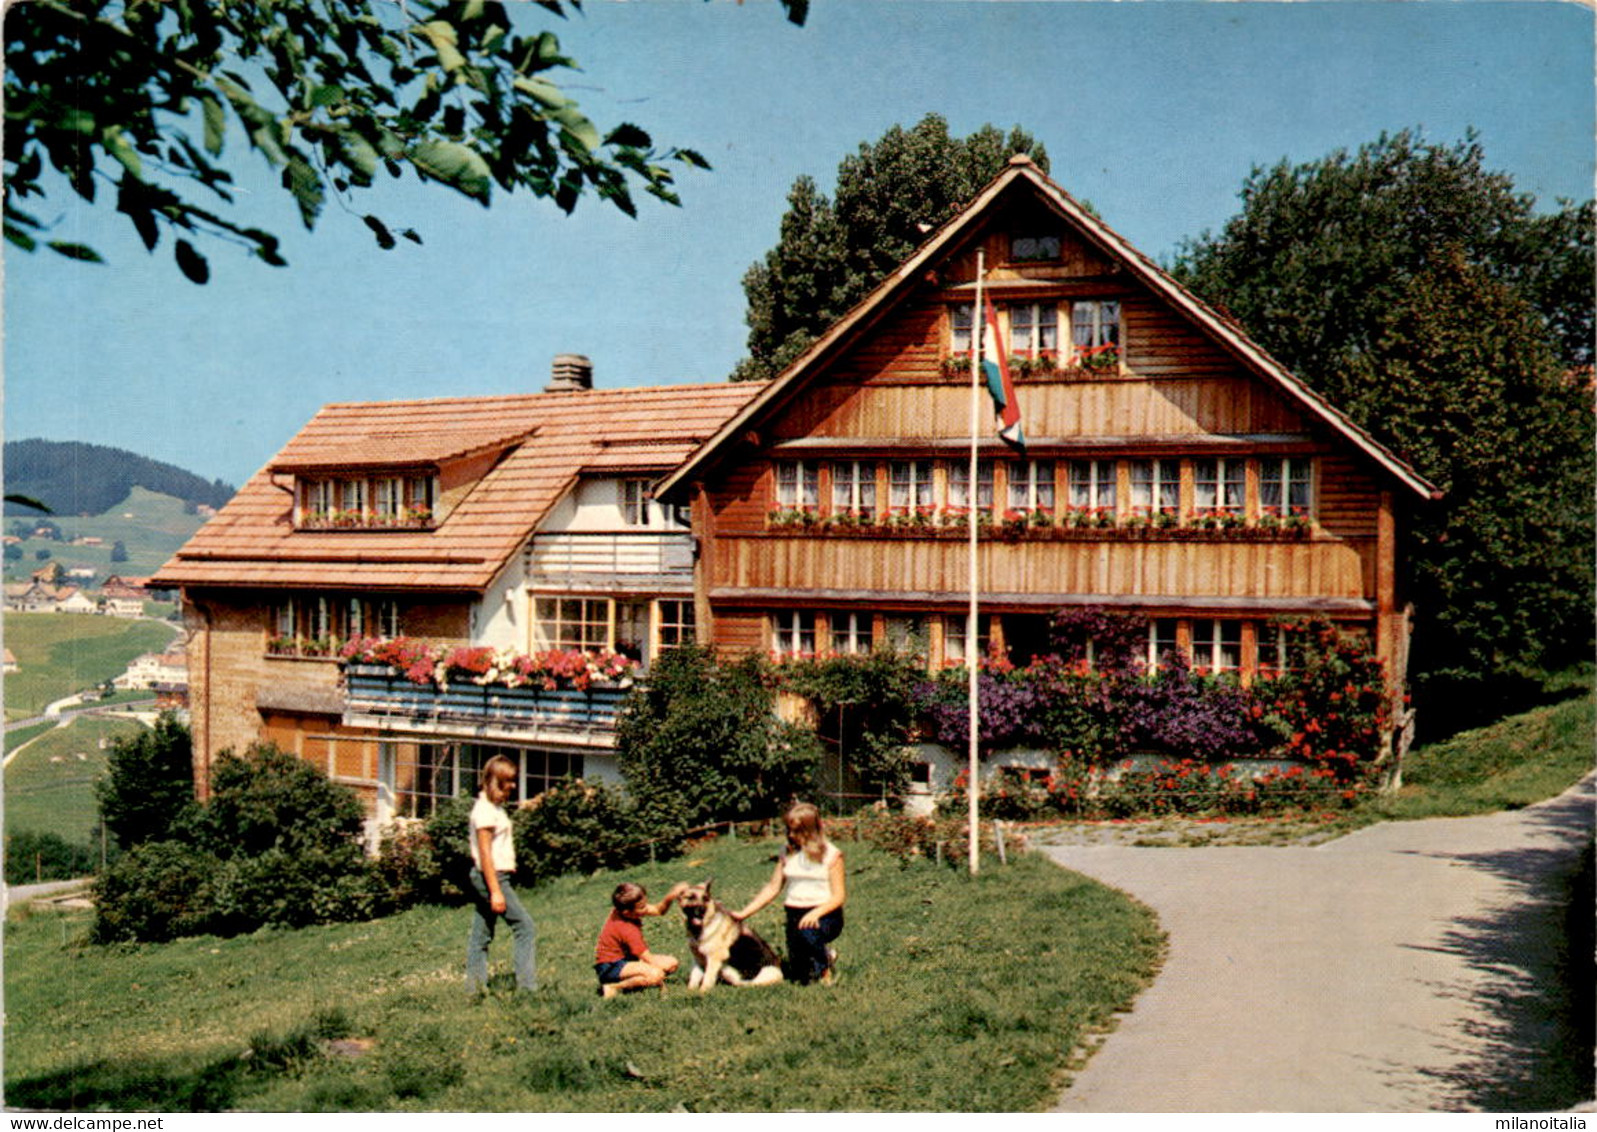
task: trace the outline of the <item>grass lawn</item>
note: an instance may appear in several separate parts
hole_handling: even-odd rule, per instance
[[[539,992],[519,997],[506,986],[474,1001],[462,991],[466,910],[426,907],[368,923],[104,949],[81,943],[88,916],[40,913],[6,925],[6,1096],[10,1106],[63,1110],[785,1111],[790,1110],[1024,1111],[1051,1106],[1073,1055],[1149,982],[1164,944],[1152,913],[1105,887],[1032,856],[986,862],[979,878],[924,862],[908,867],[862,844],[847,843],[850,898],[835,987],[782,986],[691,995],[678,977],[664,994],[646,992],[607,1003],[596,997],[591,950],[619,874],[563,878],[523,894],[539,925]],[[744,900],[765,880],[778,843],[720,842],[628,875],[659,895],[674,881],[714,875],[722,896]],[[686,958],[680,918],[674,913],[646,924],[651,947]],[[768,910],[755,919],[761,932],[781,943],[780,911]],[[508,982],[508,938],[495,942],[496,981]],[[337,1037],[347,1054],[319,1040]]]
[[[127,620],[92,614],[30,613],[5,613],[4,618],[4,642],[17,658],[21,670],[4,678],[6,719],[16,719],[38,714],[51,702],[120,675],[132,660],[144,653],[164,650],[176,634],[176,626],[143,620]]]
[[[93,844],[98,812],[92,784],[105,771],[107,750],[101,749],[100,742],[137,733],[144,727],[135,721],[81,716],[62,729],[51,727],[4,769],[6,834],[26,831],[57,834],[71,844]]]

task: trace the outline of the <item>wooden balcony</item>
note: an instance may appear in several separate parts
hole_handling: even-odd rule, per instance
[[[560,532],[534,535],[527,557],[528,584],[533,588],[569,592],[613,590],[621,586],[630,590],[691,593],[697,540],[689,532],[628,531],[624,532]]]
[[[438,735],[444,737],[521,742],[535,741],[597,749],[614,749],[616,717],[629,689],[608,685],[594,685],[586,690],[484,685],[458,681],[443,689],[431,684],[419,685],[383,666],[351,665],[344,668],[345,702],[343,721],[346,726]]]

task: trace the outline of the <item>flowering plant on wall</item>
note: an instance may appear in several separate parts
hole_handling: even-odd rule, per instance
[[[385,666],[398,672],[414,684],[447,687],[450,682],[469,682],[478,686],[499,685],[512,688],[534,687],[552,691],[562,687],[584,690],[596,682],[625,687],[634,681],[638,665],[630,658],[612,653],[588,653],[577,650],[551,650],[530,654],[484,646],[448,646],[401,637],[392,639],[360,638],[347,643],[340,654],[345,663]]]

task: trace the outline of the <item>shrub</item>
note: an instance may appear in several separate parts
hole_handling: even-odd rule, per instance
[[[412,820],[385,827],[380,838],[378,854],[373,866],[385,909],[399,910],[421,903],[454,902],[462,897],[463,891],[449,880],[439,851],[426,825]]]
[[[95,938],[161,940],[199,932],[239,933],[265,926],[289,927],[369,917],[379,905],[382,890],[376,872],[366,863],[360,841],[363,814],[353,793],[298,758],[269,745],[255,745],[241,757],[225,751],[213,770],[211,799],[172,827],[173,840],[142,843],[103,877],[98,891]]]
[[[95,886],[96,917],[91,934],[97,943],[131,940],[159,942],[213,930],[217,922],[214,890],[222,864],[216,857],[193,846],[173,841],[145,842],[124,855],[101,876]]]
[[[424,826],[433,857],[443,882],[454,887],[464,896],[470,889],[468,876],[472,866],[469,842],[469,815],[474,802],[473,797],[461,795],[439,804]]]
[[[950,813],[941,812],[936,816],[912,816],[893,811],[885,806],[877,805],[860,812],[857,829],[861,838],[898,859],[904,865],[923,860],[937,862],[940,852],[943,865],[960,866],[969,858],[969,821]],[[981,852],[995,852],[995,844],[989,827],[978,830]]]
[[[72,879],[93,873],[99,866],[98,854],[87,845],[72,845],[57,834],[20,831],[5,835],[5,882],[9,885],[28,884],[43,881]]]
[[[885,649],[868,653],[792,660],[776,664],[775,677],[781,689],[808,699],[822,720],[836,720],[837,740],[862,791],[898,795],[908,787],[910,760],[906,747],[915,718],[916,689],[924,679],[924,658],[909,652]]]
[[[820,746],[812,731],[774,718],[774,694],[758,656],[722,662],[707,647],[682,647],[667,651],[654,663],[647,686],[631,693],[618,719],[617,754],[630,794],[637,800],[639,813],[649,824],[687,829],[708,823],[770,814],[808,790],[820,758]]]
[[[681,830],[664,830],[619,793],[601,783],[567,780],[539,794],[514,813],[513,818],[518,875],[530,884],[566,873],[586,874],[603,869],[619,868],[650,859],[651,850],[657,855],[673,855],[680,846]]]

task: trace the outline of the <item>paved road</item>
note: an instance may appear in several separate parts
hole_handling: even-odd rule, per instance
[[[1048,847],[1052,859],[1127,892],[1155,909],[1171,940],[1162,972],[1061,1097],[1058,1112],[1331,1112],[1524,1111],[1523,1096],[1556,1024],[1532,981],[1551,972],[1562,913],[1554,884],[1593,835],[1593,780],[1589,778],[1566,795],[1524,810],[1479,817],[1382,824],[1316,847],[1179,849],[1118,846]]]

